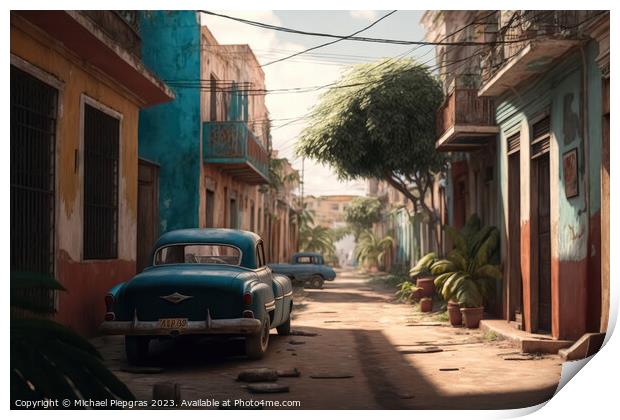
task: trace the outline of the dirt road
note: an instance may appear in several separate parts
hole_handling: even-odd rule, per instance
[[[182,399],[187,400],[247,400],[298,401],[301,409],[348,409],[517,408],[537,404],[548,399],[554,392],[560,378],[561,360],[556,356],[547,356],[530,360],[508,360],[516,351],[509,343],[484,335],[480,331],[449,327],[448,323],[415,315],[412,306],[395,302],[392,291],[383,285],[369,282],[369,277],[352,271],[340,271],[335,282],[328,282],[323,290],[309,290],[297,292],[292,329],[319,334],[315,336],[279,336],[272,330],[269,354],[261,361],[250,361],[244,358],[242,342],[215,343],[211,341],[200,342],[157,343],[152,347],[153,357],[152,365],[164,368],[161,373],[130,373],[120,370],[125,364],[122,337],[98,338],[95,343],[112,369],[132,390],[139,399],[151,399],[153,383],[170,381],[180,384]],[[298,368],[302,376],[295,378],[279,378],[278,383],[289,385],[289,393],[252,395],[236,379],[240,371],[254,367]],[[312,378],[312,376],[341,376],[346,378]]]

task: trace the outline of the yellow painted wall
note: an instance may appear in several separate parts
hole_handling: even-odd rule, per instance
[[[83,147],[81,140],[81,95],[86,95],[122,115],[120,147],[119,184],[118,259],[128,261],[135,261],[136,255],[137,170],[137,138],[139,106],[130,95],[105,77],[97,75],[96,69],[91,69],[39,30],[17,16],[11,15],[11,54],[24,60],[62,82],[64,86],[59,93],[59,108],[57,126],[56,152],[57,156],[56,246],[57,252],[64,251],[72,261],[81,261],[82,248],[82,210],[83,190],[82,165]],[[79,166],[77,172],[74,163],[76,149],[78,150]]]

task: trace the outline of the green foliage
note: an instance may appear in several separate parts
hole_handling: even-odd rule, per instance
[[[272,189],[276,191],[280,191],[285,185],[289,184],[293,184],[299,182],[299,173],[296,171],[286,175],[284,169],[288,161],[288,158],[270,158],[269,163],[269,185]]]
[[[100,400],[113,399],[134,400],[135,398],[126,386],[111,372],[103,364],[101,355],[97,351],[88,341],[70,329],[51,320],[39,316],[51,312],[37,297],[49,296],[52,291],[64,289],[56,280],[48,276],[34,273],[11,273],[11,318],[10,325],[11,400],[22,399],[26,400],[59,399],[85,399]]]
[[[326,92],[312,114],[310,122],[302,134],[296,152],[333,167],[339,176],[344,179],[369,178],[384,179],[391,176],[409,175],[414,176],[420,173],[437,172],[443,167],[446,158],[435,150],[436,131],[435,114],[443,99],[440,85],[427,68],[409,59],[403,59],[381,64],[371,63],[354,66],[339,82],[338,86]]]
[[[326,260],[331,260],[331,256],[335,255],[335,248],[331,230],[322,226],[316,226],[310,227],[300,230],[300,251],[315,252],[322,254]]]
[[[410,277],[416,277],[422,275],[427,275],[431,274],[431,267],[433,263],[437,260],[437,256],[435,252],[431,252],[419,259],[417,263],[409,272]]]
[[[382,215],[382,205],[379,199],[375,197],[356,197],[351,201],[350,205],[346,208],[344,217],[346,222],[351,228],[357,238],[363,230],[372,228],[373,224],[380,222]]]
[[[356,259],[361,263],[371,267],[377,267],[381,264],[387,251],[393,246],[394,242],[393,238],[390,236],[386,236],[380,240],[371,230],[365,230],[360,233],[354,252]]]
[[[397,285],[400,287],[395,294],[400,299],[406,302],[412,302],[415,298],[416,293],[422,289],[416,286],[413,282],[407,280]]]
[[[430,267],[431,272],[437,276],[435,280],[436,289],[446,301],[451,299],[456,300],[462,307],[480,307],[494,292],[497,283],[501,281],[502,275],[498,265],[494,264],[494,259],[499,252],[499,230],[494,227],[482,227],[478,217],[474,214],[460,231],[450,227],[444,228],[451,237],[454,244],[454,248],[445,259],[436,260]]]

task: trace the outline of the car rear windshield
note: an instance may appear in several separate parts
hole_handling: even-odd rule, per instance
[[[240,265],[241,253],[239,249],[233,246],[217,244],[176,244],[161,248],[156,252],[154,265],[179,264],[215,264]]]
[[[297,264],[318,264],[318,258],[313,256],[298,256],[296,262],[297,260]]]

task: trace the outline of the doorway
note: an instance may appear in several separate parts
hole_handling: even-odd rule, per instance
[[[159,167],[155,164],[139,158],[138,167],[138,204],[137,227],[137,272],[141,272],[145,268],[151,265],[150,256],[152,248],[159,235]]]
[[[520,198],[521,194],[520,189],[520,153],[519,146],[520,132],[508,137],[508,242],[509,265],[508,270],[508,310],[507,319],[510,321],[516,321],[523,330],[522,303],[522,290],[521,263],[520,259],[521,253],[521,247],[520,208],[521,202]]]
[[[537,330],[541,332],[551,332],[551,250],[550,227],[550,185],[549,162],[549,153],[547,152],[537,157],[533,162],[535,173],[534,185],[537,198],[537,202],[534,210],[536,229],[535,229],[536,263],[534,266],[536,271],[538,302],[537,308],[538,314]]]

